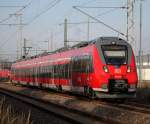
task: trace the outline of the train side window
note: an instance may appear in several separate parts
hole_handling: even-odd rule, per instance
[[[47,76],[45,77],[49,78],[49,72],[50,74],[49,65],[46,67],[47,71]]]
[[[56,76],[57,74],[56,70],[57,72],[56,65],[54,65],[53,67],[54,71],[53,69],[54,73],[54,78],[58,77]]]
[[[43,78],[47,77],[46,76],[46,68],[47,67],[43,66]]]
[[[75,72],[81,72],[81,60],[82,58],[77,56],[75,57],[73,57],[72,60],[72,71]]]
[[[89,73],[93,71],[93,65],[92,60],[92,56],[86,55],[84,56],[82,56],[81,63],[81,72],[84,73]]]
[[[65,64],[64,67],[64,71],[65,69],[64,74],[64,78],[68,78],[68,64]]]
[[[61,78],[62,76],[62,65],[60,64],[61,65],[57,65],[58,78]]]
[[[41,76],[41,67],[39,65],[38,70],[38,78],[42,77]]]
[[[46,77],[45,76],[45,68],[46,67],[42,66],[43,71],[42,74],[42,78]]]
[[[66,78],[65,75],[67,74],[65,74],[67,70],[65,68],[67,64],[63,64],[62,67],[62,76],[63,74],[62,78]]]
[[[44,65],[43,67],[43,78],[47,77],[46,76],[46,70]]]
[[[77,66],[78,64],[77,68],[77,72],[82,72],[83,68],[82,67],[82,56],[79,56],[78,58],[78,62]]]
[[[41,77],[40,76],[40,67],[38,65],[37,70],[37,78]]]
[[[81,62],[81,71],[82,73],[86,71],[87,63],[87,57],[85,56],[83,56]]]
[[[50,65],[48,66],[49,70],[49,76],[48,74],[49,78],[52,78],[52,65]]]
[[[92,74],[93,70],[93,59],[91,55],[89,57],[89,66],[90,64],[89,68],[89,72],[91,72]]]
[[[45,77],[48,78],[48,66],[45,66]]]
[[[54,78],[54,65],[52,65],[52,78]]]

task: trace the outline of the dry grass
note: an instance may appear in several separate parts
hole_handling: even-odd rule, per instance
[[[5,99],[4,97],[1,101],[0,99],[0,124],[32,124],[31,120],[30,122],[31,113],[29,112],[27,116],[26,115],[22,113],[23,114],[17,114],[14,110],[9,104],[9,106],[5,105]]]
[[[150,81],[143,81],[141,82],[138,83],[138,88],[150,88]]]

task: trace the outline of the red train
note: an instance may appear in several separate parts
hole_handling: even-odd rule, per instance
[[[8,69],[0,69],[0,81],[8,81],[10,78],[10,70]]]
[[[131,47],[127,42],[120,38],[114,37],[101,37],[89,42],[83,42],[76,45],[70,48],[58,50],[54,52],[44,56],[40,56],[35,58],[20,61],[13,64],[11,70],[11,75],[12,73],[11,79],[13,83],[18,83],[26,85],[32,85],[40,87],[50,88],[54,88],[54,89],[73,92],[77,92],[83,94],[92,98],[96,97],[101,98],[130,98],[135,97],[137,82],[138,81],[137,76],[135,61],[134,54]]]

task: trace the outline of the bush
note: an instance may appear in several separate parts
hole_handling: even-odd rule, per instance
[[[4,97],[3,99],[0,100],[0,124],[32,124],[31,120],[30,122],[31,112],[29,112],[27,116],[23,113],[21,114],[18,113],[18,115],[11,106],[12,105],[5,105],[6,101]]]

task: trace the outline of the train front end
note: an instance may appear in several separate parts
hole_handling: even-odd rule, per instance
[[[129,44],[125,41],[121,39],[114,37],[104,37],[106,38],[101,38],[100,41],[97,41],[96,44],[97,49],[100,60],[99,59],[100,64],[98,66],[101,68],[98,73],[96,73],[98,81],[100,84],[100,92],[97,92],[97,96],[101,98],[132,98],[136,96],[136,89],[138,80],[137,75],[135,60],[134,54],[132,50],[131,45]]]

